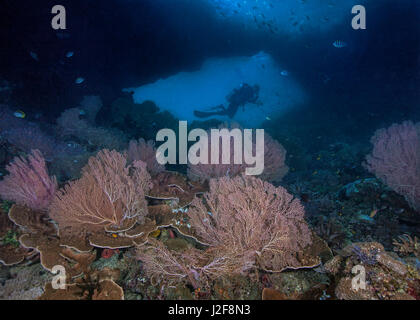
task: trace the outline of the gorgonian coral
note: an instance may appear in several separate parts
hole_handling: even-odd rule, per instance
[[[188,213],[191,223],[195,230],[200,241],[214,248],[220,248],[224,251],[234,254],[240,253],[244,260],[238,261],[245,269],[259,264],[260,268],[278,271],[288,267],[297,267],[300,263],[297,258],[297,254],[305,247],[311,243],[311,233],[304,219],[304,209],[299,200],[294,198],[282,187],[275,187],[271,184],[255,177],[245,176],[238,176],[232,179],[224,178],[210,181],[210,192],[204,195],[204,202],[198,199],[194,200]]]
[[[46,210],[49,206],[53,198],[57,188],[57,183],[55,177],[50,177],[46,165],[44,158],[39,150],[33,150],[27,159],[21,157],[17,157],[5,168],[10,172],[0,183],[0,195],[3,199],[13,201],[20,205],[24,205],[34,210]]]
[[[298,200],[293,198],[284,188],[274,186],[255,177],[241,176],[233,178],[224,177],[217,180],[213,178],[210,182],[210,191],[204,195],[203,199],[195,198],[187,212],[189,219],[190,226],[197,241],[207,246],[206,250],[188,249],[183,252],[172,252],[158,241],[150,241],[148,246],[137,247],[138,258],[143,261],[146,273],[152,278],[170,281],[187,281],[194,286],[205,283],[209,280],[240,273],[245,274],[256,268],[268,271],[279,272],[288,268],[310,267],[316,265],[319,261],[308,255],[306,250],[312,243],[312,235],[304,219],[304,209]]]
[[[243,153],[243,146],[239,149],[235,150],[234,138],[229,138],[230,148],[229,150],[230,162],[226,164],[222,163],[223,147],[222,143],[219,144],[219,157],[218,164],[212,164],[211,160],[212,155],[210,151],[209,152],[209,159],[207,164],[200,163],[188,165],[188,175],[190,179],[205,181],[213,178],[228,177],[234,177],[245,172],[245,168],[250,167],[242,158],[242,163],[236,164],[234,163],[235,153],[238,152]],[[272,182],[279,182],[288,173],[288,167],[285,163],[286,151],[283,146],[267,134],[264,134],[264,169],[262,173],[259,177],[264,180]],[[242,139],[242,134],[239,128],[233,128],[230,132],[234,135],[234,130],[236,130],[236,135]],[[252,144],[252,155],[255,156],[256,148],[255,140]],[[211,149],[212,141],[210,133],[209,136],[209,150]]]
[[[259,177],[264,180],[272,182],[280,182],[289,170],[288,166],[285,164],[286,154],[287,153],[285,149],[279,142],[275,140],[269,135],[265,133],[264,142],[264,171]]]
[[[133,140],[130,141],[127,154],[128,154],[128,161],[130,162],[140,160],[146,163],[147,165],[148,172],[155,175],[165,170],[165,166],[158,163],[156,159],[156,149],[152,140],[146,142],[142,137],[139,141]]]
[[[95,147],[98,149],[106,148],[113,149],[121,149],[125,144],[125,138],[122,132],[115,130],[108,130],[104,128],[94,126],[86,119],[82,117],[84,110],[77,108],[71,108],[64,111],[57,120],[58,130],[62,136],[73,136],[84,142],[91,147]]]
[[[147,213],[147,205],[144,195],[150,188],[150,176],[147,171],[145,163],[137,160],[128,166],[126,156],[116,151],[104,150],[99,152],[96,157],[91,157],[88,163],[82,170],[82,177],[78,180],[71,182],[58,192],[50,207],[50,217],[59,223],[60,228],[67,227],[80,227],[91,231],[108,227],[119,227],[132,224],[132,221],[141,221]]]
[[[381,129],[377,130],[371,140],[373,147],[372,153],[366,157],[365,167],[379,179],[396,192],[402,195],[415,210],[420,210],[420,123],[414,124],[410,121],[406,121],[401,124],[394,124],[386,129]]]
[[[3,137],[11,144],[23,151],[29,153],[32,149],[36,149],[41,151],[43,156],[49,160],[53,159],[56,154],[56,149],[60,146],[57,141],[53,138],[44,133],[38,126],[29,123],[24,127],[18,127],[7,130],[2,133]]]

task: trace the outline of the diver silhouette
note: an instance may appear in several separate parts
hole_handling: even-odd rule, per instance
[[[236,88],[226,97],[229,104],[227,108],[222,104],[218,106],[211,108],[215,111],[202,111],[194,110],[194,114],[196,117],[203,118],[209,117],[215,115],[226,115],[230,118],[233,118],[237,111],[240,106],[244,107],[246,103],[252,103],[257,104],[258,94],[260,89],[258,85],[251,86],[248,84],[244,83],[238,88]]]

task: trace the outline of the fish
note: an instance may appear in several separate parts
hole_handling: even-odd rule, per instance
[[[286,70],[283,70],[283,72],[282,70],[280,74],[283,76],[288,76],[289,74],[290,73]]]
[[[271,121],[271,118],[267,116],[264,118],[268,121]]]
[[[70,51],[66,53],[66,58],[71,58],[74,54],[74,52],[72,51]]]
[[[379,209],[376,209],[372,210],[369,216],[371,218],[372,218],[377,214],[378,210]]]
[[[56,34],[57,38],[62,39],[69,39],[70,37],[70,33],[64,32],[57,32]]]
[[[29,51],[30,56],[36,61],[40,61],[39,60],[37,53],[33,52],[32,50],[30,53]]]
[[[79,78],[76,78],[75,82],[76,84],[80,84],[84,82],[86,80],[82,77],[77,77]]]
[[[347,43],[343,41],[339,40],[337,40],[333,42],[333,46],[337,48],[343,48],[347,46]]]
[[[25,112],[21,110],[18,110],[14,112],[13,115],[18,118],[24,119],[26,116]]]

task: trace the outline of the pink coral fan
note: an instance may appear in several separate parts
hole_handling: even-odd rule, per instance
[[[379,179],[396,192],[402,195],[414,210],[420,210],[420,123],[414,124],[410,121],[406,121],[401,124],[394,124],[386,129],[381,129],[377,130],[371,140],[373,147],[372,153],[366,157],[366,162],[364,166]]]
[[[45,134],[38,126],[29,123],[24,127],[18,127],[7,130],[2,133],[3,137],[11,144],[23,151],[29,153],[33,149],[37,149],[41,151],[44,157],[50,160],[54,157],[56,149],[58,145],[55,139]]]
[[[188,175],[190,179],[203,181],[226,176],[233,177],[244,173],[248,165],[244,163],[240,164],[234,164],[234,155],[235,151],[234,147],[233,138],[230,139],[230,164],[222,164],[222,143],[219,147],[219,164],[210,164],[211,155],[209,151],[209,160],[207,165],[200,163],[195,165],[191,164],[188,165]],[[280,182],[287,173],[288,171],[288,167],[285,163],[286,151],[283,146],[267,134],[264,134],[264,168],[263,172],[260,176],[261,179],[273,182]],[[254,150],[253,155],[255,155],[255,141],[252,146]],[[211,139],[209,134],[209,150],[211,145]]]
[[[298,267],[300,262],[296,258],[297,253],[311,243],[311,233],[304,219],[304,209],[300,202],[290,194],[282,187],[275,187],[271,184],[255,177],[238,176],[232,179],[224,178],[210,181],[210,192],[204,195],[204,202],[197,198],[193,202],[188,213],[192,225],[197,234],[200,241],[214,248],[223,248],[222,251],[240,253],[243,258],[239,262],[244,270],[258,264],[261,268],[278,271],[290,267]]]
[[[78,108],[71,108],[63,111],[59,118],[57,120],[57,124],[62,135],[76,135],[80,132],[86,131],[89,127],[89,123],[85,119],[81,119],[80,117],[82,110]]]
[[[91,231],[104,228],[108,226],[115,227],[121,226],[128,221],[142,221],[147,213],[147,203],[144,196],[151,186],[150,177],[146,169],[146,164],[139,160],[128,166],[126,156],[116,151],[104,150],[99,152],[96,157],[91,157],[86,165],[82,170],[82,177],[75,181],[71,182],[59,191],[51,204],[49,212],[51,218],[58,222],[60,228],[67,227],[81,227]]]
[[[105,148],[112,149],[122,149],[125,145],[125,138],[122,132],[115,130],[108,130],[104,128],[94,126],[86,119],[84,119],[80,116],[85,112],[78,108],[71,108],[64,111],[57,120],[57,123],[60,134],[64,136],[74,136],[81,140],[86,142],[88,145],[96,147],[99,149]]]
[[[286,154],[287,153],[285,149],[279,142],[275,140],[269,135],[265,133],[264,142],[264,169],[263,173],[259,176],[261,179],[266,180],[273,183],[280,182],[289,170],[288,166],[285,164]]]
[[[138,248],[138,258],[143,261],[146,274],[156,279],[175,281],[187,281],[195,286],[215,278],[237,274],[245,274],[255,268],[271,271],[278,272],[288,268],[299,268],[313,266],[318,262],[302,259],[303,252],[313,241],[312,235],[304,219],[304,209],[299,200],[294,198],[282,187],[275,187],[271,184],[255,177],[241,175],[234,178],[225,177],[210,180],[210,191],[204,195],[204,199],[195,198],[187,212],[190,220],[190,225],[198,241],[209,247],[203,251],[193,248],[180,252],[172,252],[156,240],[151,240],[148,246]]]
[[[39,150],[33,150],[28,159],[16,157],[6,168],[10,173],[0,182],[0,194],[3,199],[13,201],[20,205],[25,205],[34,210],[46,210],[49,206],[53,198],[57,188],[57,183],[55,177],[50,177],[47,170],[45,160]]]
[[[153,141],[146,141],[142,138],[137,141],[133,140],[130,141],[127,154],[128,154],[128,161],[131,162],[138,160],[140,160],[146,163],[148,171],[151,175],[155,175],[165,170],[165,166],[158,163],[156,159],[156,149]]]

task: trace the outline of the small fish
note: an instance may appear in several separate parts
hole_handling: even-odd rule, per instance
[[[280,74],[283,76],[288,76],[289,74],[290,73],[286,70],[283,70],[283,72],[282,70]]]
[[[375,220],[371,217],[367,215],[363,214],[359,214],[358,216],[359,220],[365,221],[368,222],[375,222]]]
[[[21,111],[23,110],[18,110],[16,111],[15,111],[13,115],[18,118],[24,119],[26,116],[25,112]]]
[[[86,114],[85,110],[81,109],[79,112],[80,117],[81,116],[85,116]]]
[[[70,51],[66,53],[66,58],[71,58],[74,54],[74,52],[72,51]]]
[[[29,53],[32,58],[36,61],[40,61],[39,60],[37,53],[36,53],[32,51]]]
[[[82,77],[78,77],[75,81],[76,84],[80,84],[84,82],[86,80]]]
[[[339,40],[337,40],[333,42],[333,46],[337,48],[343,48],[347,46],[347,43],[343,41]]]
[[[271,118],[267,116],[264,118],[269,121],[271,121]]]
[[[62,39],[69,39],[70,37],[70,33],[62,32],[57,32],[56,34],[57,38]]]
[[[377,214],[378,210],[379,209],[376,209],[372,210],[369,216],[371,218],[372,218]]]

